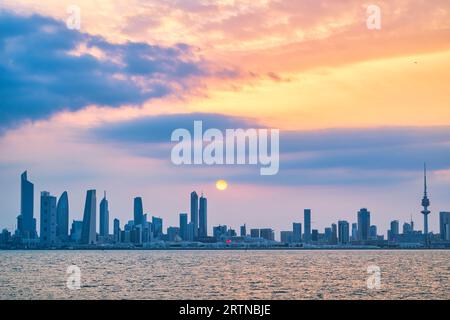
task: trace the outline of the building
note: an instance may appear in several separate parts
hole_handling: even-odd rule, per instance
[[[176,227],[168,227],[167,230],[167,235],[168,241],[177,241],[180,237],[179,238],[180,228]]]
[[[311,209],[304,209],[304,235],[303,239],[305,243],[307,243],[311,241]]]
[[[227,230],[227,237],[236,237],[237,235],[236,231],[234,229],[230,228]]]
[[[402,234],[408,234],[412,232],[413,231],[410,223],[405,222],[404,224],[403,222],[402,230]]]
[[[152,231],[154,238],[159,239],[161,239],[163,234],[163,222],[162,218],[152,216]]]
[[[393,220],[390,224],[390,228],[388,234],[388,240],[391,241],[395,242],[398,241],[399,229],[399,221],[397,220]]]
[[[311,241],[314,242],[318,242],[319,240],[319,233],[317,229],[312,229],[311,234]]]
[[[332,230],[331,237],[331,241],[330,243],[334,245],[338,243],[338,234],[337,225],[333,223],[331,226],[331,232]]]
[[[199,200],[199,238],[203,238],[207,237],[207,198],[202,195]]]
[[[105,237],[109,235],[109,213],[108,202],[106,198],[106,190],[104,193],[104,198],[101,200],[100,205],[100,231],[99,229],[100,236]]]
[[[179,218],[179,234],[182,239],[182,240],[186,241],[189,240],[188,237],[188,217],[187,213],[180,213]]]
[[[292,241],[296,243],[297,243],[301,242],[302,226],[302,224],[300,223],[295,223],[294,221],[293,226],[293,237]]]
[[[245,224],[241,226],[240,229],[240,236],[242,237],[246,237],[247,235],[246,229],[246,225]]]
[[[115,218],[113,222],[113,229],[114,241],[116,242],[120,242],[120,234],[121,230],[120,227],[120,223],[119,219]]]
[[[225,225],[221,225],[213,227],[213,237],[218,241],[219,241],[223,240],[224,236],[225,238],[227,234],[227,226]]]
[[[195,226],[191,221],[188,225],[187,241],[194,241],[194,232]]]
[[[351,238],[352,241],[357,241],[358,239],[358,227],[357,223],[352,223]]]
[[[349,223],[346,221],[338,221],[338,239],[339,244],[348,244],[350,241],[350,236]]]
[[[140,245],[142,244],[142,240],[143,228],[142,224],[138,224],[140,225],[135,225],[130,232],[130,240],[133,244]]]
[[[270,228],[262,228],[264,229],[260,229],[260,237],[266,240],[270,241],[274,241],[274,231]]]
[[[326,243],[331,243],[332,239],[332,228],[330,227],[326,227],[324,231],[324,239]]]
[[[36,224],[36,220],[34,217],[34,184],[27,180],[27,170],[21,174],[21,212],[17,219],[17,226],[20,236],[24,239],[37,239]]]
[[[446,241],[450,241],[450,212],[440,212],[439,218],[440,226],[440,239]]]
[[[81,238],[81,244],[96,244],[96,190],[88,190],[87,192],[85,205],[83,218],[83,222]]]
[[[140,225],[143,223],[143,205],[142,198],[140,197],[135,197],[134,200],[134,224],[135,226]]]
[[[369,239],[372,240],[377,240],[377,234],[378,236],[377,227],[376,225],[371,225],[369,229]]]
[[[251,228],[250,233],[251,238],[260,238],[260,229],[252,229]]]
[[[82,230],[83,226],[83,221],[79,221],[73,220],[70,232],[70,240],[77,243],[81,241]]]
[[[63,242],[68,240],[69,236],[69,212],[68,195],[66,191],[62,193],[62,194],[58,200],[57,205],[57,218],[56,235],[58,240]]]
[[[7,229],[3,229],[1,233],[0,234],[0,245],[8,245],[11,240],[11,231],[10,233]]]
[[[281,231],[280,234],[280,239],[282,243],[292,243],[293,241],[293,231]]]
[[[370,213],[366,208],[362,208],[359,212],[358,210],[357,218],[358,228],[358,240],[361,241],[365,241],[369,240],[370,228]]]
[[[57,240],[56,233],[57,218],[56,217],[56,197],[50,195],[50,193],[46,191],[41,192],[40,217],[40,244],[47,246],[55,245]]]
[[[190,195],[190,207],[191,213],[190,211],[191,217],[191,223],[193,223],[194,239],[198,238],[199,218],[198,195],[194,190]]]

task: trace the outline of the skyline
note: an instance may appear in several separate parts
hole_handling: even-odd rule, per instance
[[[28,172],[24,171],[20,176],[21,186],[21,213],[17,218],[17,227],[8,231],[13,232],[17,229],[23,237],[33,239],[37,237],[32,229],[35,228],[35,232],[40,229],[39,236],[41,243],[47,243],[49,238],[65,241],[69,228],[77,219],[71,218],[68,192],[64,191],[59,198],[46,191],[40,191],[41,197],[38,203],[40,207],[39,214],[41,219],[36,219],[30,211],[29,202],[34,203],[34,184],[28,180]],[[148,219],[152,216],[152,225],[158,219],[161,224],[161,235],[166,230],[162,228],[165,217],[152,214],[144,209],[142,197],[138,196],[133,199],[133,212],[129,218],[122,221],[115,216],[110,216],[109,207],[109,201],[106,197],[106,191],[98,204],[99,210],[97,211],[96,189],[86,191],[83,219],[77,223],[82,223],[80,243],[91,244],[96,244],[99,236],[104,238],[113,235],[109,232],[111,224],[115,237],[116,229],[126,225],[131,221],[142,229]],[[200,199],[195,191],[191,191],[190,196],[190,204],[189,211],[180,210],[178,214],[179,218],[179,224],[171,225],[166,224],[167,235],[172,227],[178,229],[177,233],[197,239],[207,238],[216,233],[215,229],[222,226],[239,231],[245,235],[247,229],[253,233],[254,226],[247,227],[247,223],[243,222],[238,227],[222,222],[217,225],[208,225],[207,200],[202,191]],[[370,222],[371,212],[364,207],[358,211],[356,222],[344,220],[337,217],[332,224],[325,228],[325,235],[330,231],[341,242],[342,237],[348,237],[351,233],[351,238],[368,239],[381,235],[384,239],[385,234],[379,230],[377,225]],[[422,229],[427,234],[441,234],[443,229],[441,214],[450,214],[445,210],[438,210],[439,232],[428,231],[428,216],[431,212],[428,208],[430,204],[428,193],[427,175],[426,164],[423,165],[423,198],[421,204],[424,208],[420,212],[424,217]],[[312,211],[309,207],[303,210],[303,223],[298,219],[292,222],[294,232],[300,232],[301,238],[306,243],[310,242],[312,231],[320,234],[320,230],[312,224]],[[399,234],[401,220],[397,219],[389,220],[390,225],[386,233],[387,239],[391,238],[392,234]],[[288,236],[286,229],[276,230],[271,225],[267,225],[263,228],[257,227],[261,230],[269,230],[275,235],[278,231],[279,237],[275,236],[275,240],[279,241]],[[415,230],[412,214],[411,219],[404,222],[407,229]],[[45,219],[45,226],[42,221],[43,214],[47,217],[54,216],[54,223]],[[423,239],[428,246],[430,239],[429,235]],[[355,234],[354,225],[358,226]],[[188,214],[191,218],[188,224]],[[188,226],[193,231],[188,231]],[[295,234],[293,238],[299,238]]]
[[[244,214],[246,224],[283,230],[301,214],[302,208],[313,208],[313,224],[322,230],[338,217],[351,222],[358,208],[368,207],[374,214],[374,222],[385,233],[391,219],[422,221],[420,198],[422,194],[421,163],[426,162],[430,165],[428,176],[432,198],[430,230],[438,231],[437,211],[450,209],[450,160],[450,92],[447,87],[450,82],[450,14],[447,0],[425,1],[380,0],[381,29],[367,29],[367,3],[361,0],[340,2],[299,0],[229,1],[113,1],[25,0],[5,0],[0,3],[0,151],[0,225],[13,229],[19,208],[17,175],[27,168],[36,181],[35,190],[48,190],[57,195],[68,190],[73,218],[82,219],[86,189],[107,190],[111,214],[123,220],[132,212],[132,198],[141,195],[148,210],[165,218],[170,225],[178,223],[174,213],[186,209],[186,198],[170,196],[189,194],[194,188],[210,197],[208,224],[217,226],[225,216],[227,224],[238,226]],[[174,166],[170,158],[170,134],[177,128],[191,128],[198,119],[207,128],[280,128],[280,165],[277,175],[261,177],[257,169],[249,166]],[[80,30],[67,27],[69,5],[80,6]],[[219,192],[214,185],[218,179],[228,181],[228,189]]]

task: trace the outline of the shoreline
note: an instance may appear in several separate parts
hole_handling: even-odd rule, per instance
[[[84,248],[62,249],[54,248],[56,249],[44,248],[34,248],[32,249],[0,249],[0,252],[17,251],[88,251],[445,251],[450,250],[450,248]]]

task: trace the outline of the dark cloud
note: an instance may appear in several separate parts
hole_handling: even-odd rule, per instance
[[[450,127],[392,127],[387,128],[353,129],[342,129],[307,131],[280,131],[280,172],[274,176],[260,176],[258,167],[248,167],[248,171],[242,172],[242,166],[221,166],[214,167],[226,170],[220,174],[226,177],[244,182],[261,183],[270,183],[286,185],[307,184],[378,184],[399,182],[415,177],[422,167],[423,162],[428,162],[431,170],[450,169]],[[142,118],[105,126],[94,129],[93,134],[102,141],[112,142],[139,156],[170,160],[170,152],[172,145],[170,139],[172,131],[177,128],[186,128],[192,132],[194,120],[202,120],[204,129],[215,128],[222,130],[229,128],[258,128],[262,127],[257,121],[246,118],[233,117],[219,114],[196,113],[190,114],[163,115]],[[205,166],[205,171],[213,168]]]
[[[220,114],[206,113],[190,113],[188,114],[171,114],[152,116],[111,124],[93,129],[94,134],[104,140],[129,144],[130,143],[170,143],[171,133],[178,128],[185,128],[193,132],[194,121],[199,120],[203,122],[203,131],[212,128],[216,128],[222,130],[229,128],[240,128],[261,127],[254,119],[238,117],[226,116]]]
[[[42,119],[62,110],[77,110],[90,104],[105,105],[114,107],[126,104],[138,105],[148,99],[165,96],[181,90],[187,90],[196,84],[193,78],[209,74],[207,63],[194,55],[190,47],[184,43],[170,47],[164,47],[140,43],[129,42],[121,44],[113,44],[100,37],[90,35],[67,29],[63,22],[39,15],[23,16],[0,10],[0,131],[26,120]],[[101,50],[107,59],[100,59],[88,53],[77,55],[69,54],[81,45]],[[224,70],[216,70],[212,73],[220,73]]]

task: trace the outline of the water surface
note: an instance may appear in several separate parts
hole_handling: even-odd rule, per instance
[[[327,251],[252,251],[243,251],[0,251],[0,299],[450,299],[450,251],[383,251],[379,250]],[[77,265],[81,270],[81,290],[70,290],[66,287],[67,269],[71,265]],[[381,271],[381,289],[368,289],[366,281],[369,276],[366,269],[371,265],[379,266]]]

